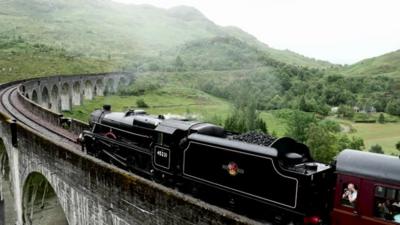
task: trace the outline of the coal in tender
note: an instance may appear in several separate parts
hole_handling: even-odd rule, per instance
[[[277,138],[273,136],[260,132],[255,131],[251,131],[246,133],[235,135],[230,136],[229,139],[233,140],[242,141],[248,143],[265,146],[270,146]]]

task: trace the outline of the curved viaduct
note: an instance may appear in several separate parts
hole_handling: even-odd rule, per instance
[[[260,224],[257,222],[193,198],[115,167],[86,154],[75,141],[78,134],[89,125],[83,122],[64,117],[60,112],[70,110],[72,105],[81,105],[83,100],[115,92],[121,86],[134,81],[134,75],[123,73],[66,76],[55,76],[16,82],[0,85],[0,162],[1,190],[0,213],[5,215],[0,224],[33,224],[44,225],[48,224],[67,225],[133,225],[156,224]]]
[[[55,112],[66,111],[71,110],[71,105],[81,105],[83,99],[91,100],[95,96],[102,96],[105,94],[111,94],[116,92],[117,88],[130,82],[131,77],[123,74],[107,74],[109,75],[97,74],[99,75],[83,76],[85,75],[77,76],[55,76],[37,79],[25,82],[21,85],[20,91],[25,97],[40,105],[44,108],[49,109]]]

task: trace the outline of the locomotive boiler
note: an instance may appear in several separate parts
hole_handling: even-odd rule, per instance
[[[91,115],[90,122],[91,130],[84,131],[81,136],[82,143],[88,153],[110,163],[145,177],[197,196],[207,201],[228,206],[235,210],[251,214],[255,212],[259,215],[278,224],[318,224],[328,220],[329,200],[326,196],[332,189],[333,166],[314,161],[311,156],[308,147],[287,137],[274,140],[266,146],[232,140],[233,133],[226,131],[221,127],[213,124],[146,114],[143,110],[130,110],[126,112],[111,112],[110,106],[106,106],[101,110],[96,110]]]

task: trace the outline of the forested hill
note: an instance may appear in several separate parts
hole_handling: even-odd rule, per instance
[[[344,68],[343,72],[348,75],[356,75],[360,76],[371,75],[385,75],[400,78],[400,50],[392,52],[376,57],[368,59],[363,60],[357,63]]]
[[[202,42],[211,42],[219,38],[235,39],[253,48],[246,56],[255,57],[261,52],[276,60],[290,64],[313,67],[328,67],[332,65],[327,62],[311,59],[289,51],[282,51],[273,49],[262,43],[252,36],[237,28],[231,27],[222,27],[215,24],[194,8],[182,6],[166,10],[147,5],[125,5],[107,0],[11,0],[0,2],[0,34],[15,37],[19,37],[34,44],[44,44],[55,48],[59,48],[78,56],[93,57],[110,60],[119,60],[136,61],[151,60],[167,53],[174,53],[169,57],[176,58],[179,54],[179,50],[188,47],[191,43]],[[213,56],[219,57],[218,52],[214,51]],[[223,54],[227,52],[219,52]]]

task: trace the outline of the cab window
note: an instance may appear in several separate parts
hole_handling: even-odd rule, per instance
[[[395,222],[400,224],[400,189],[388,188],[389,187],[380,186],[376,186],[375,189],[374,203],[375,207],[374,216],[383,220]]]

